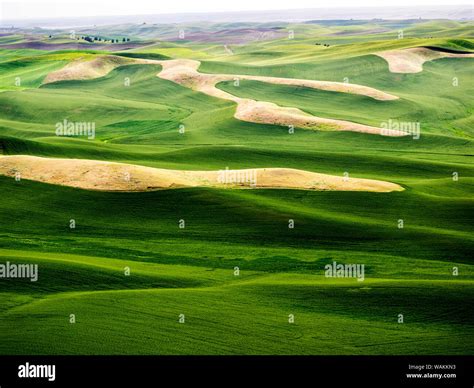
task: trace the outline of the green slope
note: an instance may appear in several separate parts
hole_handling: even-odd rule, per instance
[[[388,120],[421,122],[421,139],[391,138],[355,133],[304,130],[299,128],[291,135],[286,127],[248,123],[234,119],[235,105],[158,78],[159,65],[134,65],[119,67],[104,77],[86,81],[66,81],[40,86],[44,76],[76,58],[98,53],[69,51],[48,52],[20,49],[0,50],[0,150],[3,154],[110,160],[164,168],[203,170],[231,168],[287,167],[337,175],[387,180],[401,184],[406,190],[392,193],[330,192],[279,190],[186,189],[140,193],[94,192],[0,177],[0,262],[39,264],[39,280],[0,279],[0,354],[472,354],[474,348],[473,295],[473,189],[474,183],[472,97],[474,90],[471,59],[444,59],[425,64],[422,73],[401,75],[389,73],[386,61],[370,53],[394,48],[432,46],[471,51],[470,22],[432,21],[373,21],[355,23],[312,23],[280,26],[295,31],[295,38],[253,42],[231,47],[235,54],[230,56],[216,42],[162,42],[117,54],[143,58],[183,57],[204,59],[200,72],[263,75],[351,82],[371,86],[399,96],[401,100],[381,102],[361,96],[245,81],[238,88],[224,82],[217,86],[235,95],[299,108],[315,115],[375,125]],[[55,124],[64,120],[94,122],[97,133],[94,139],[55,136]],[[365,265],[365,281],[324,277],[324,266],[333,262]],[[142,34],[147,39],[173,33],[171,26],[115,26],[108,31],[110,35]],[[205,26],[197,24],[192,31],[256,27],[251,24]],[[405,29],[406,39],[395,39],[399,28]],[[1,41],[19,42],[20,34]],[[295,323],[288,323],[289,314],[295,315]],[[185,314],[185,323],[178,323],[180,314]],[[20,76],[21,87],[11,83]],[[76,323],[70,324],[70,314],[75,314]],[[76,229],[68,227],[74,218]],[[184,219],[184,230],[177,224]]]

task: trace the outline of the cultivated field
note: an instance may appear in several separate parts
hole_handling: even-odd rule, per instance
[[[376,354],[473,354],[474,345],[473,187],[474,103],[474,42],[472,22],[416,20],[410,21],[328,21],[301,23],[247,23],[176,25],[121,25],[79,30],[74,37],[64,30],[1,30],[0,39],[0,263],[38,264],[38,280],[0,278],[0,354]],[[325,266],[335,263],[365,265],[364,279],[326,276]],[[90,42],[83,37],[96,36],[102,39]]]

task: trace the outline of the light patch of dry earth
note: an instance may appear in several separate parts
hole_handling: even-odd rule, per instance
[[[275,77],[223,74],[208,74],[198,72],[200,61],[187,59],[163,60],[157,60],[135,59],[109,55],[105,55],[87,61],[79,60],[73,61],[62,69],[48,74],[43,83],[48,83],[62,80],[85,79],[91,79],[103,76],[118,66],[133,64],[158,64],[162,66],[162,70],[157,76],[214,97],[235,102],[237,106],[235,117],[240,120],[256,123],[290,126],[312,129],[321,129],[321,126],[335,130],[349,131],[390,136],[407,136],[406,132],[393,130],[388,131],[381,128],[342,120],[324,118],[311,115],[297,108],[283,107],[273,103],[238,97],[219,89],[214,86],[221,81],[243,80],[253,80],[262,82],[305,87],[324,90],[362,95],[383,101],[397,99],[397,97],[370,87],[356,84]]]
[[[102,77],[106,75],[114,69],[120,66],[135,64],[148,64],[153,63],[153,61],[142,59],[137,59],[111,55],[100,55],[91,59],[87,58],[79,58],[69,63],[64,67],[58,70],[49,73],[43,81],[43,85],[54,82],[70,80],[87,80]]]
[[[237,106],[235,118],[245,121],[257,123],[299,127],[303,128],[316,129],[323,125],[335,130],[349,131],[383,135],[392,136],[407,136],[406,132],[394,130],[388,131],[382,128],[340,120],[317,117],[306,113],[297,108],[283,107],[273,103],[238,97],[214,87],[219,82],[245,79],[277,84],[299,86],[325,90],[363,95],[380,100],[393,100],[397,97],[372,88],[355,84],[271,77],[221,74],[207,74],[197,72],[200,62],[195,60],[183,59],[162,61],[163,70],[157,76],[161,78],[172,81],[186,87],[202,92],[211,96],[235,102]]]
[[[284,168],[267,168],[236,170],[206,171],[186,171],[162,169],[129,164],[94,160],[47,158],[24,155],[0,156],[0,174],[13,177],[19,174],[20,178],[52,184],[61,185],[90,190],[139,192],[144,191],[190,187],[245,188],[274,188],[320,190],[355,191],[387,192],[404,190],[400,185],[389,182],[369,179],[349,178],[294,169]]]
[[[374,54],[384,59],[388,62],[390,72],[395,73],[417,73],[423,71],[423,65],[425,62],[443,58],[474,58],[474,54],[461,54],[442,52],[420,47],[412,48],[396,50],[389,50],[376,53]]]

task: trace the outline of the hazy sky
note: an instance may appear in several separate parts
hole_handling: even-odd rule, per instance
[[[7,19],[55,18],[62,17],[93,16],[158,14],[163,13],[202,12],[291,9],[304,8],[322,8],[327,7],[329,2],[331,7],[392,6],[437,5],[448,4],[452,1],[446,0],[348,0],[221,0],[98,0],[94,1],[88,0],[81,1],[73,0],[60,0],[54,1],[32,0],[21,1],[0,0],[0,18]],[[465,0],[458,0],[456,4],[471,4]]]

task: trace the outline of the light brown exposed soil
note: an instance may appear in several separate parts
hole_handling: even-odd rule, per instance
[[[418,47],[414,48],[410,48],[406,49],[383,51],[374,54],[385,59],[388,63],[390,72],[397,73],[417,73],[423,71],[423,65],[425,62],[443,58],[473,58],[474,54],[460,54],[437,51],[422,47]]]
[[[197,72],[201,62],[189,59],[159,60],[133,59],[110,55],[105,55],[86,61],[79,59],[68,64],[64,68],[49,74],[43,83],[48,83],[62,80],[85,79],[90,79],[103,76],[118,66],[133,64],[160,64],[163,68],[158,77],[169,80],[184,86],[211,96],[235,102],[237,106],[235,117],[240,120],[256,123],[281,125],[312,129],[326,129],[359,132],[389,136],[406,136],[406,132],[398,131],[386,131],[381,128],[342,120],[325,118],[311,115],[296,108],[282,107],[273,103],[238,97],[219,89],[215,85],[221,81],[244,80],[252,80],[269,83],[298,86],[324,90],[362,95],[381,100],[393,100],[399,98],[376,89],[361,85],[345,83],[273,77],[241,75],[217,74],[208,74]]]
[[[312,190],[363,191],[380,192],[387,192],[404,190],[401,186],[390,182],[375,180],[354,178],[317,173],[301,170],[285,168],[267,168],[236,170],[206,171],[188,171],[161,169],[137,165],[93,160],[45,158],[26,155],[17,155],[13,156],[0,156],[0,174],[13,177],[19,174],[20,179],[24,179],[91,190],[110,191],[144,191],[190,187],[269,188],[305,189]]]

